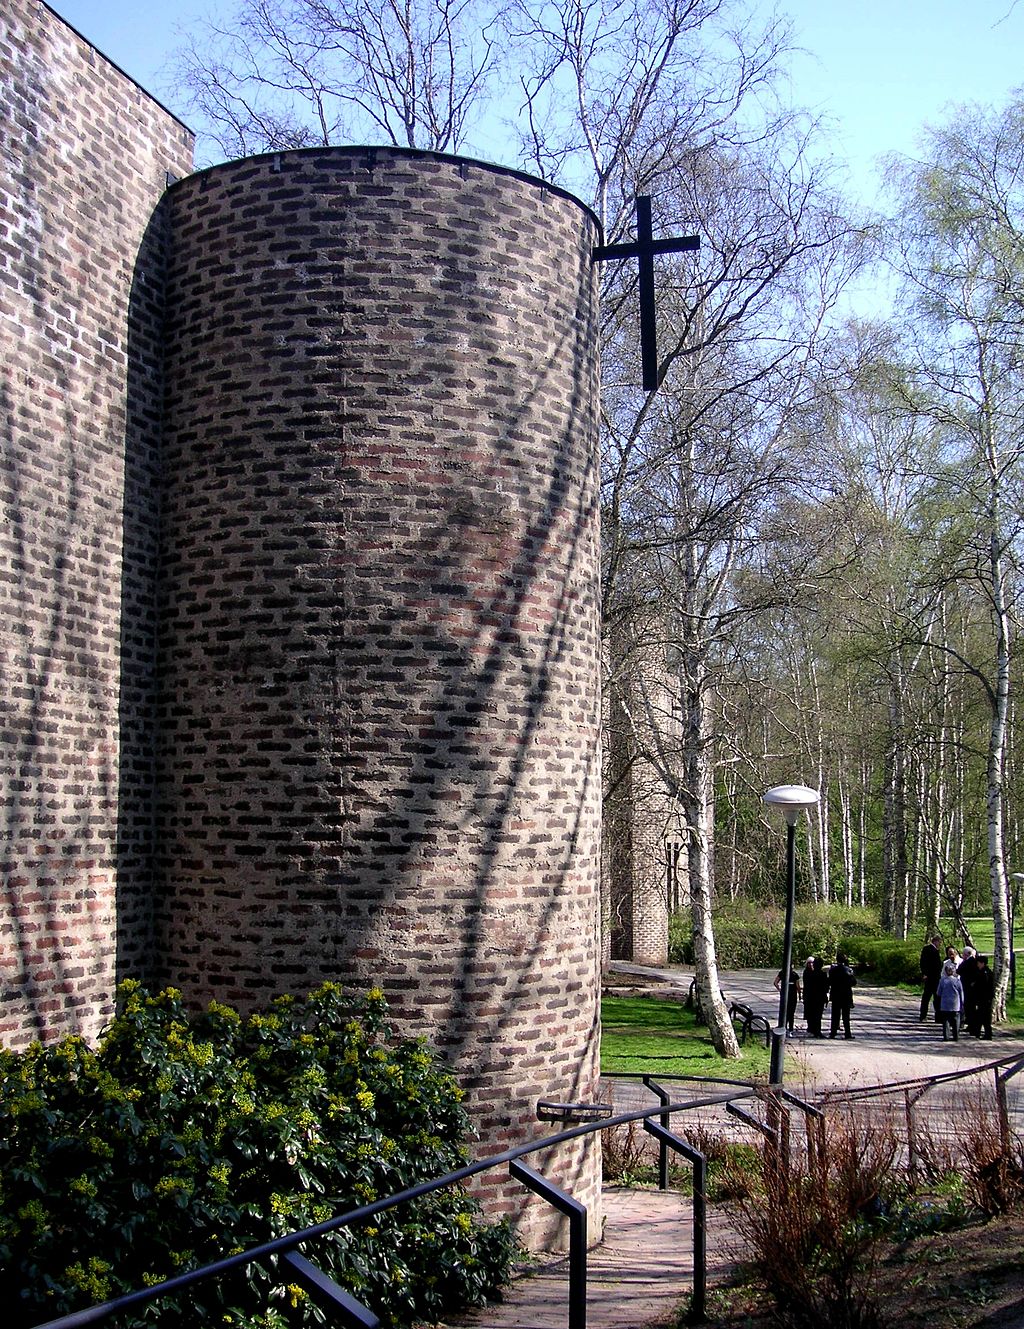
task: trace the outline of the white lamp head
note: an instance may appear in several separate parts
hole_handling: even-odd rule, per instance
[[[799,812],[818,803],[820,796],[819,791],[800,785],[780,785],[770,789],[763,795],[764,803],[781,808],[789,826],[795,826]]]

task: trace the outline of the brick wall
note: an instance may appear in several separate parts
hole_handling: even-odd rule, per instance
[[[159,923],[167,974],[194,999],[212,994],[243,1006],[329,978],[383,986],[404,1029],[427,1033],[457,1069],[488,1152],[537,1135],[536,1099],[590,1099],[596,1093],[599,840],[596,371],[594,220],[576,201],[529,178],[455,159],[391,150],[338,149],[272,155],[217,167],[174,186],[160,655]],[[595,1154],[567,1151],[551,1165],[585,1202],[600,1199]]]
[[[191,169],[192,138],[188,131],[37,0],[5,0],[0,10],[0,687],[0,809],[4,860],[0,907],[0,1039],[10,1045],[70,1031],[93,1033],[108,1015],[118,965],[136,971],[146,962],[150,807],[148,683],[152,668],[155,448],[159,402],[159,299],[163,264],[161,219],[156,210],[169,171],[179,176]]]
[[[456,1069],[488,1152],[539,1134],[536,1099],[592,1099],[597,1089],[599,755],[598,722],[596,360],[593,217],[566,195],[518,174],[431,154],[357,150],[292,153],[231,164],[182,181],[162,203],[166,176],[189,173],[191,134],[37,0],[8,0],[0,16],[0,654],[4,700],[0,729],[4,864],[0,920],[0,1040],[12,1046],[74,1030],[92,1036],[111,1012],[115,978],[128,972],[245,1006],[328,977],[384,987],[404,1030],[426,1032]],[[596,1149],[577,1147],[549,1159],[547,1168],[592,1206],[600,1198]],[[531,1210],[523,1235],[544,1241],[546,1223]]]
[[[667,964],[669,909],[688,905],[684,830],[664,779],[644,752],[659,752],[664,763],[681,760],[683,737],[662,647],[656,625],[620,614],[607,636],[606,657],[603,826],[604,960],[621,960],[658,967]],[[667,855],[670,848],[679,882],[670,882]],[[659,717],[658,733],[647,722],[652,714]]]

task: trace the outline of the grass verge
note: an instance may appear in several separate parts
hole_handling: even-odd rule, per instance
[[[609,996],[602,999],[602,1024],[601,1069],[604,1074],[649,1073],[655,1076],[720,1076],[730,1079],[768,1078],[769,1052],[761,1043],[750,1040],[741,1049],[743,1056],[739,1062],[721,1057],[714,1049],[706,1027],[698,1024],[693,1013],[680,1002],[647,996]]]

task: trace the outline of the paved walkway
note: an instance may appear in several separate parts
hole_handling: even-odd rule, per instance
[[[851,1025],[854,1041],[808,1038],[803,1025],[802,1008],[798,1008],[796,1035],[787,1040],[785,1082],[796,1091],[802,1085],[815,1092],[835,1084],[870,1085],[950,1072],[980,1065],[1019,1052],[1024,1056],[1024,1041],[1018,1038],[981,1041],[963,1033],[958,1041],[942,1041],[941,1026],[930,1020],[923,1024],[919,1021],[919,996],[890,988],[873,986],[862,977],[855,991]],[[727,1000],[739,1000],[777,1024],[779,998],[773,986],[774,970],[739,970],[722,974],[722,986]],[[681,970],[657,971],[677,983]],[[830,1007],[826,1011],[824,1027],[828,1031]]]
[[[651,1329],[675,1324],[681,1299],[692,1289],[692,1215],[689,1199],[678,1193],[605,1187],[602,1195],[605,1218],[603,1241],[588,1253],[587,1329]],[[516,1281],[507,1292],[505,1301],[451,1322],[460,1329],[565,1329],[568,1324],[568,1259],[543,1261],[534,1272]],[[709,1215],[707,1240],[708,1285],[729,1263],[727,1236],[714,1214]]]
[[[654,1329],[674,1323],[678,1305],[692,1286],[692,1235],[690,1202],[674,1192],[604,1188],[604,1239],[588,1256],[587,1329]],[[965,1069],[1024,1051],[1022,1039],[975,1040],[967,1036],[944,1044],[938,1024],[920,1024],[915,996],[861,982],[856,991],[852,1041],[807,1038],[801,1027],[786,1046],[785,1081],[789,1089],[813,1097],[832,1085],[864,1087]],[[503,1302],[453,1321],[466,1329],[566,1329],[568,1322],[568,1262],[564,1258],[542,1263],[534,1273],[515,1282]],[[773,986],[774,971],[746,970],[722,974],[722,984],[727,1000],[739,1000],[776,1024],[779,997]],[[730,1238],[711,1207],[707,1242],[709,1286],[730,1264]],[[617,963],[613,967],[628,985],[630,975],[658,976],[687,992],[692,972],[683,969],[649,970]],[[616,1107],[624,1110],[653,1102],[648,1091],[638,1088],[616,1093]]]

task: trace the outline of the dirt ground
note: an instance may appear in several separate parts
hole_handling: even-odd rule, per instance
[[[917,1241],[910,1250],[899,1252],[897,1261],[880,1268],[879,1326],[927,1326],[932,1329],[1013,1329],[1024,1327],[1024,1212]],[[746,1288],[730,1288],[719,1283],[709,1291],[709,1325],[714,1329],[769,1329],[792,1322],[779,1316],[767,1298]]]

